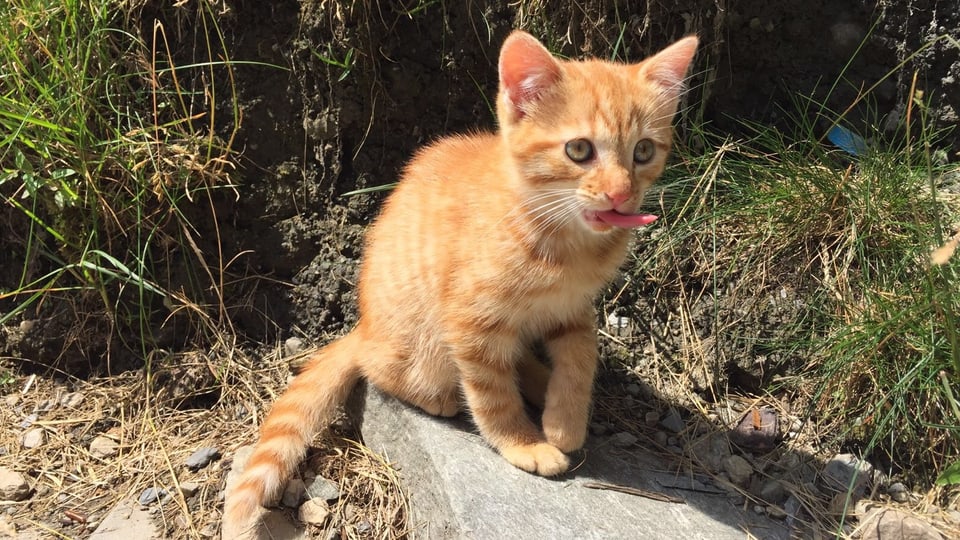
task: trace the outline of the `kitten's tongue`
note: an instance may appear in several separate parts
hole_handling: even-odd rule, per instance
[[[596,215],[598,219],[609,225],[624,228],[630,228],[648,225],[658,219],[658,216],[647,214],[624,214],[611,209],[606,211],[597,211]]]

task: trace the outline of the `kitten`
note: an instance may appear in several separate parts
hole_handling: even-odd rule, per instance
[[[383,390],[434,415],[453,416],[465,405],[483,436],[511,465],[548,477],[568,470],[567,455],[584,444],[597,358],[595,295],[617,272],[626,255],[632,228],[652,223],[656,216],[635,213],[645,191],[662,172],[671,143],[673,119],[687,70],[699,41],[686,37],[639,64],[625,65],[596,60],[578,62],[555,59],[533,36],[515,30],[503,44],[499,62],[500,88],[496,105],[500,132],[447,137],[416,153],[367,236],[359,283],[359,323],[350,333],[319,350],[276,403],[262,426],[260,439],[236,487],[227,496],[224,520],[224,539],[250,535],[260,508],[277,497],[317,430],[324,428],[361,376]],[[525,413],[521,392],[543,408],[542,431]],[[530,346],[542,342],[551,362],[550,368],[535,359]]]

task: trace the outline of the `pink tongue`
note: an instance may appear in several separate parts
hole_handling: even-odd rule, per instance
[[[658,219],[658,216],[647,214],[623,214],[614,210],[609,210],[605,211],[596,211],[597,218],[606,223],[613,226],[625,228],[630,228],[648,225]]]

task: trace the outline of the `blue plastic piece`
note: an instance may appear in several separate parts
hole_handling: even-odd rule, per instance
[[[828,133],[827,137],[829,141],[844,151],[854,156],[859,156],[864,154],[868,151],[868,146],[865,139],[852,131],[836,124]]]

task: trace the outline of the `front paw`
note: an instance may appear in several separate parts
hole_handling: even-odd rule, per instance
[[[515,466],[528,472],[548,477],[564,473],[569,467],[569,460],[559,449],[550,444],[539,442],[531,444],[508,446],[501,448],[500,452],[506,460]]]
[[[543,421],[544,427],[544,434],[548,442],[564,452],[572,452],[578,450],[583,447],[586,437],[586,429],[587,427],[585,422],[562,422],[550,419],[546,414]]]

